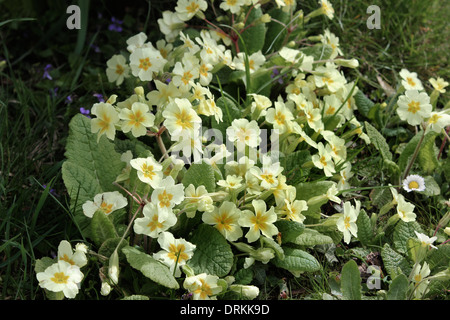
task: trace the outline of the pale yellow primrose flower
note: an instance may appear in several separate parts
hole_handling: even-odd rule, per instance
[[[243,235],[243,231],[239,225],[238,221],[241,215],[241,211],[238,209],[234,203],[225,200],[219,208],[215,207],[213,211],[203,213],[202,218],[203,222],[212,225],[229,241],[235,241]]]
[[[164,124],[169,131],[172,135],[183,130],[190,130],[192,131],[197,128],[201,123],[201,119],[196,113],[188,99],[184,98],[181,99],[177,98],[173,99],[175,100],[171,100],[164,110],[162,114],[165,119]]]
[[[44,272],[40,272],[36,275],[39,282],[39,286],[50,291],[55,292],[63,292],[65,297],[72,299],[76,296],[79,290],[79,285],[82,280],[84,276],[79,267],[62,260],[59,260],[58,262],[46,268]]]
[[[321,88],[326,87],[331,93],[335,93],[340,89],[346,84],[346,80],[344,76],[336,69],[336,65],[330,63],[326,63],[326,67],[322,66],[318,67],[315,71],[317,74],[314,75],[314,81],[317,87]]]
[[[253,120],[249,122],[247,119],[243,118],[241,119],[236,119],[232,121],[231,126],[227,128],[226,132],[228,137],[232,142],[237,141],[240,145],[244,144],[250,147],[255,148],[258,146],[261,140],[260,135],[260,129],[257,122]]]
[[[73,251],[71,244],[67,241],[66,240],[62,240],[59,245],[58,248],[58,260],[62,260],[67,262],[71,265],[75,265],[81,268],[87,264],[87,258],[83,249],[79,250],[79,249],[83,247],[77,246],[75,251]]]
[[[335,12],[333,7],[331,3],[327,0],[319,0],[319,4],[321,5],[321,8],[323,12],[329,19],[333,19],[334,17],[334,12]]]
[[[89,200],[84,203],[82,207],[84,213],[87,217],[92,218],[94,214],[97,210],[102,210],[106,216],[117,210],[125,207],[128,203],[127,199],[118,191],[114,191],[112,192],[107,192],[98,194],[94,197],[94,201]]]
[[[260,238],[261,233],[265,236],[270,238],[278,233],[277,227],[273,224],[277,219],[277,215],[274,210],[274,207],[270,207],[270,209],[266,211],[266,203],[262,200],[253,200],[252,203],[255,212],[247,210],[243,211],[239,220],[239,224],[243,227],[249,227],[250,229],[245,236],[249,242],[254,242]]]
[[[250,73],[253,73],[259,69],[262,64],[266,61],[265,56],[260,52],[262,51],[258,51],[248,56],[249,70]],[[233,60],[234,65],[237,70],[241,70],[244,71],[246,70],[245,63],[245,52],[241,52],[237,54]]]
[[[176,224],[177,219],[174,213],[169,209],[161,209],[153,203],[147,203],[143,208],[143,213],[144,217],[135,219],[133,228],[136,234],[143,234],[149,236],[153,238],[157,238],[161,232],[165,231]]]
[[[167,60],[163,58],[158,50],[153,47],[147,47],[143,48],[138,48],[133,51],[130,56],[130,65],[132,73],[135,77],[139,77],[140,81],[152,81],[154,73],[158,73],[162,71],[165,64],[166,64]]]
[[[119,121],[118,113],[114,107],[111,104],[102,102],[94,104],[90,112],[97,117],[91,120],[91,133],[98,133],[98,140],[100,139],[101,135],[106,134],[107,138],[114,141],[116,131],[115,126]]]
[[[441,93],[445,93],[446,91],[446,89],[443,89],[449,85],[449,83],[443,80],[445,79],[438,77],[437,79],[431,78],[429,80],[430,83],[432,84],[433,88]]]
[[[145,44],[147,40],[147,35],[143,32],[141,32],[131,37],[126,40],[127,48],[127,50],[131,53],[132,53],[138,48],[145,47]]]
[[[186,264],[189,259],[193,256],[196,246],[193,244],[181,238],[176,240],[173,235],[169,232],[165,231],[159,234],[158,238],[158,242],[162,250],[154,254],[153,253],[153,258],[163,263],[169,267],[172,274],[175,271],[175,276],[179,277],[181,274],[180,266],[181,267]],[[177,269],[175,270],[175,267],[176,265]]]
[[[427,130],[430,129],[435,132],[439,133],[446,127],[450,125],[450,115],[445,112],[448,110],[444,110],[440,112],[434,112],[436,111],[431,112],[430,116],[427,121]]]
[[[220,5],[219,7],[223,10],[225,11],[229,11],[234,14],[239,13],[239,10],[240,12],[242,6],[245,5],[245,0],[223,0]]]
[[[268,156],[264,156],[262,163],[262,168],[257,167],[255,166],[250,169],[250,172],[260,180],[261,180],[261,187],[267,190],[277,187],[278,183],[277,177],[282,173],[283,169],[280,164],[280,162],[273,162]]]
[[[312,161],[315,166],[319,169],[323,169],[324,172],[327,177],[331,176],[336,172],[335,169],[331,154],[332,151],[330,146],[328,143],[325,147],[322,142],[318,142],[318,154],[313,155],[312,157]]]
[[[159,187],[156,187],[151,196],[151,201],[157,205],[161,209],[172,209],[176,205],[181,203],[184,199],[184,186],[180,183],[175,185],[175,181],[170,175],[162,180]]]
[[[436,249],[438,248],[432,244],[437,240],[437,238],[436,236],[432,237],[431,238],[425,235],[426,234],[418,233],[418,232],[414,230],[415,233],[422,245],[428,248],[429,247]]]
[[[222,291],[222,286],[218,285],[218,277],[214,275],[210,275],[203,273],[198,275],[186,277],[186,278],[183,284],[184,288],[193,294],[193,300],[217,300],[216,295]]]
[[[397,212],[399,216],[404,222],[408,222],[415,221],[417,215],[413,212],[415,207],[414,205],[406,201],[402,194],[398,194],[397,197]]]
[[[360,202],[357,200],[355,200],[355,207],[352,206],[350,202],[344,202],[344,209],[343,216],[337,221],[336,225],[339,231],[343,232],[344,238],[344,242],[348,244],[351,239],[351,235],[357,237],[357,233],[358,229],[356,223],[360,210]]]
[[[185,188],[185,203],[184,209],[188,218],[193,218],[195,215],[197,210],[203,212],[209,212],[214,210],[213,201],[207,190],[205,186],[201,185],[196,188],[193,184],[191,184]]]
[[[147,128],[154,125],[155,116],[149,112],[149,108],[147,104],[139,102],[136,102],[132,104],[131,110],[125,108],[120,111],[119,118],[123,121],[121,127],[124,133],[131,131],[133,136],[136,137],[144,136],[147,132]]]
[[[156,188],[160,186],[160,183],[162,179],[162,165],[157,162],[152,156],[147,158],[138,158],[130,160],[130,165],[137,170],[137,174],[139,179],[143,182],[149,184],[152,188]]]
[[[419,125],[425,118],[429,118],[431,114],[432,108],[430,101],[430,97],[424,92],[420,92],[416,90],[407,90],[404,95],[400,96],[398,100],[398,104],[397,113],[402,121],[407,121],[411,125]]]
[[[184,22],[178,18],[178,13],[167,10],[162,12],[162,18],[158,19],[157,21],[160,31],[164,34],[167,41],[172,42],[177,38],[180,32],[184,27]]]
[[[106,63],[107,65],[106,74],[109,82],[115,82],[117,86],[120,86],[123,82],[125,78],[129,77],[130,69],[126,62],[126,58],[122,55],[113,55]]]
[[[415,287],[414,294],[415,298],[419,299],[423,297],[424,294],[428,292],[428,290],[429,280],[424,279],[430,275],[431,271],[427,262],[424,262],[424,263],[421,267],[418,263],[412,272],[413,276],[412,279],[414,283]]]
[[[162,107],[169,103],[171,98],[179,98],[182,94],[175,85],[171,81],[168,85],[156,79],[155,78],[154,82],[156,89],[149,92],[146,96],[147,100],[153,105],[160,107]]]
[[[284,132],[288,131],[291,126],[290,124],[294,117],[292,113],[286,105],[282,102],[276,101],[273,108],[268,108],[266,115],[266,122],[273,124],[274,129],[278,129],[280,134],[284,133]]]
[[[421,82],[418,78],[416,72],[410,72],[406,69],[402,69],[399,74],[401,76],[402,80],[401,82],[403,86],[406,90],[419,90],[417,91],[423,90],[423,86]]]
[[[189,20],[195,16],[197,14],[202,11],[206,10],[208,6],[206,1],[204,0],[178,0],[177,5],[175,9],[177,15],[180,20],[185,21]]]

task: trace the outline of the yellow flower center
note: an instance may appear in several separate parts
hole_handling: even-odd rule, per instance
[[[437,123],[437,121],[442,117],[437,114],[433,114],[428,121],[428,123],[433,124]]]
[[[408,112],[410,112],[414,114],[420,110],[420,102],[416,101],[411,101],[408,105]]]
[[[212,295],[212,290],[210,286],[202,279],[200,279],[201,284],[202,285],[196,288],[198,289],[194,290],[195,295],[196,294],[199,294],[201,299],[206,299],[206,297]]]
[[[124,67],[122,65],[118,64],[116,66],[116,71],[115,71],[117,74],[122,75],[124,72]]]
[[[408,85],[409,83],[409,85],[414,87],[416,84],[411,77],[407,77],[407,80],[406,78]]]
[[[144,175],[144,177],[152,179],[153,177],[156,173],[154,171],[154,167],[152,165],[148,165],[145,163],[144,163],[141,168],[142,171]]]
[[[69,276],[67,276],[63,273],[65,272],[56,272],[52,278],[50,279],[54,282],[58,284],[66,284],[68,282]]]
[[[349,218],[348,216],[344,218],[344,223],[345,229],[349,229],[350,227],[350,216]]]
[[[255,68],[255,64],[254,60],[250,59],[249,62],[249,68],[252,70],[256,69]]]
[[[266,174],[261,174],[261,178],[270,184],[273,184],[275,181],[273,175],[273,174],[268,173]]]
[[[410,181],[408,185],[409,189],[418,189],[419,187],[419,186],[418,182],[414,181]]]
[[[323,156],[320,158],[320,162],[323,166],[327,166],[327,162],[325,156]]]
[[[192,73],[189,71],[185,71],[187,72],[184,72],[182,77],[181,79],[186,86],[193,77]]]
[[[175,244],[170,244],[169,249],[168,257],[171,259],[180,263],[183,261],[188,259],[190,257],[183,251],[185,251],[185,247],[184,244],[180,244],[177,246],[173,245]]]
[[[186,11],[191,14],[195,14],[199,9],[199,6],[195,1],[193,2],[186,7]]]
[[[137,111],[137,112],[130,115],[129,125],[137,127],[138,126],[144,121],[144,117],[141,111]]]
[[[335,81],[333,79],[328,77],[324,77],[323,80],[325,82],[329,84],[331,84]]]
[[[327,109],[326,114],[329,115],[333,115],[335,111],[335,108],[332,106],[331,106]]]
[[[67,262],[71,264],[72,265],[76,264],[75,263],[74,261],[67,256],[67,254],[64,254],[63,256],[58,259],[61,260],[62,260]]]
[[[163,224],[158,221],[158,216],[156,213],[154,216],[153,214],[152,220],[148,223],[147,227],[149,227],[151,231],[153,231],[158,228],[161,229],[163,226]]]
[[[219,231],[223,231],[221,230],[225,229],[229,232],[232,228],[231,224],[233,221],[232,217],[229,216],[227,212],[225,212],[216,217],[216,227]]]
[[[171,203],[170,201],[172,200],[173,196],[172,194],[166,192],[166,190],[163,191],[163,192],[158,195],[158,197],[159,203],[161,207],[170,207]]]
[[[236,4],[237,0],[226,0],[227,5],[232,6],[234,6]]]
[[[200,67],[199,72],[201,76],[207,77],[208,73],[208,69],[206,65],[204,64],[203,63]]]
[[[254,226],[254,228],[258,230],[262,230],[266,229],[266,225],[268,217],[261,214],[261,212],[256,212],[255,216],[252,217],[250,221]]]
[[[414,276],[414,281],[417,283],[421,281],[422,280],[422,276],[419,274],[418,274]]]
[[[192,129],[193,127],[192,122],[191,124],[192,119],[192,115],[186,110],[184,108],[181,112],[175,115],[177,120],[176,123],[176,124],[184,129]]]
[[[278,125],[283,125],[285,122],[285,115],[280,111],[278,112],[277,112],[274,118]]]
[[[111,120],[107,115],[103,114],[102,113],[99,117],[99,120],[98,125],[99,125],[101,129],[100,133],[102,133],[106,131],[109,128]]]
[[[104,202],[102,202],[100,206],[100,209],[106,214],[107,214],[111,213],[113,205],[114,204],[108,204]]]
[[[151,62],[150,62],[148,57],[144,59],[139,59],[140,63],[139,68],[145,70],[143,71],[147,71],[152,65]]]

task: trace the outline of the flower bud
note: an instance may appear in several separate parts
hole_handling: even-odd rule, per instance
[[[255,286],[251,285],[242,285],[236,284],[230,286],[230,290],[236,292],[240,294],[244,297],[250,299],[255,299],[259,294],[259,288]]]

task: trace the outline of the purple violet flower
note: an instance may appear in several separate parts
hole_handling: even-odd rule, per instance
[[[47,64],[44,68],[43,79],[48,78],[46,79],[52,80],[52,78],[49,73],[49,70],[53,68],[51,64]]]
[[[102,94],[96,93],[94,93],[93,96],[95,96],[98,100],[100,102],[105,102],[105,101]]]
[[[123,28],[120,26],[123,22],[122,20],[119,20],[114,17],[112,17],[111,20],[112,23],[108,26],[109,31],[122,32]]]

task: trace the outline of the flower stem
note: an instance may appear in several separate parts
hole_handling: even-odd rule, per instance
[[[418,155],[420,148],[425,136],[425,129],[421,130],[423,131],[422,135],[416,147],[410,162],[407,167],[404,173],[403,178],[404,179],[407,177]]]

